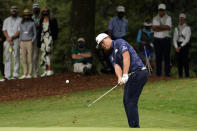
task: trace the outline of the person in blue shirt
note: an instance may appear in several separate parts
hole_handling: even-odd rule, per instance
[[[129,126],[132,128],[138,128],[140,127],[139,122],[138,105],[138,101],[143,88],[143,87],[147,81],[148,77],[148,72],[146,68],[139,57],[134,49],[129,43],[122,39],[112,40],[107,34],[103,33],[100,33],[96,38],[97,46],[98,48],[99,44],[101,45],[104,50],[111,52],[109,57],[112,64],[114,68],[116,75],[118,79],[118,83],[119,85],[123,85],[124,83],[124,96],[123,101],[125,109],[126,114],[128,119]],[[130,72],[132,75],[129,76]]]
[[[115,40],[116,39],[123,38],[121,39],[126,39],[126,33],[128,29],[128,20],[124,18],[123,19],[125,12],[125,7],[123,6],[118,6],[117,9],[117,16],[113,17],[110,21],[108,27],[108,33],[110,37],[111,35],[111,38]]]
[[[153,41],[153,35],[154,33],[152,29],[152,24],[150,19],[146,19],[143,25],[143,28],[138,31],[137,39],[136,42],[140,44],[139,45],[140,55],[143,61],[143,62],[147,64],[145,61],[146,59],[146,54],[148,58],[148,59],[150,62],[152,68],[154,69],[155,65],[155,55]]]

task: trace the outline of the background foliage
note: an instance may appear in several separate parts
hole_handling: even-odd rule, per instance
[[[167,12],[172,18],[173,24],[173,28],[177,25],[178,19],[178,14],[182,12],[186,13],[187,17],[187,23],[191,26],[192,32],[192,47],[190,51],[190,57],[192,73],[194,76],[197,72],[197,56],[196,57],[197,49],[197,38],[196,40],[197,32],[197,24],[196,26],[197,17],[194,15],[197,14],[197,1],[193,0],[188,1],[186,0],[122,0],[95,0],[94,2],[90,2],[93,0],[29,0],[0,0],[0,18],[3,19],[9,16],[9,9],[11,5],[17,5],[20,10],[20,16],[23,9],[26,8],[30,8],[34,2],[40,3],[41,7],[48,6],[52,11],[53,15],[57,18],[60,30],[59,34],[59,38],[54,48],[53,57],[54,64],[53,66],[55,71],[57,72],[72,71],[71,51],[75,46],[76,41],[78,37],[82,36],[86,38],[88,43],[88,47],[95,51],[95,46],[96,44],[94,40],[95,36],[99,33],[107,30],[108,23],[111,18],[116,15],[116,8],[119,4],[125,6],[126,10],[126,17],[129,22],[129,29],[128,33],[129,37],[128,40],[130,44],[134,46],[137,50],[138,44],[137,46],[136,39],[138,29],[142,27],[143,21],[147,18],[153,18],[157,13],[157,7],[159,3],[165,3],[167,6]],[[173,69],[172,73],[176,74],[176,65],[173,45],[172,47],[172,61]],[[99,62],[96,54],[94,51],[94,62],[96,66],[99,66]],[[86,15],[84,15],[84,11]],[[75,13],[78,12],[78,14]]]

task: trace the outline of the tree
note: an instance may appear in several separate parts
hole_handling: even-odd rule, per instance
[[[72,0],[71,15],[71,24],[70,31],[71,29],[70,35],[71,41],[74,43],[76,43],[76,39],[79,37],[84,37],[86,40],[88,44],[88,47],[94,49],[95,47],[95,27],[95,0]]]

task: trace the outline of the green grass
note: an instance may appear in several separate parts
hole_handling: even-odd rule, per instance
[[[105,89],[98,89],[91,91],[85,91],[71,94],[67,95],[62,95],[51,97],[44,98],[40,99],[31,99],[22,101],[3,103],[0,104],[0,127],[71,127],[65,129],[74,130],[79,128],[86,131],[86,129],[81,127],[88,127],[87,131],[88,130],[100,130],[104,131],[109,129],[110,130],[125,128],[126,131],[128,126],[122,102],[123,91],[121,87],[116,89],[106,96],[100,101],[88,108],[87,105],[97,98],[109,89],[109,88]],[[165,81],[149,83],[146,85],[142,93],[139,103],[140,120],[140,124],[143,129],[139,131],[158,130],[170,131],[189,130],[197,130],[197,79],[183,79],[181,80]],[[43,131],[49,128],[41,128]],[[5,128],[0,128],[0,130],[5,130]],[[92,127],[101,127],[99,128],[90,128]],[[64,129],[62,128],[58,128],[59,130]]]

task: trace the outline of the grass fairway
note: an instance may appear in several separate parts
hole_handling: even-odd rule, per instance
[[[66,127],[56,128],[52,127],[50,128],[1,128],[0,130],[5,131],[131,131],[131,129],[129,128],[102,128],[96,127],[98,128],[89,127],[91,128],[83,127]],[[132,131],[188,131],[186,130],[178,129],[174,129],[158,128],[142,128],[138,129],[132,129]]]
[[[87,91],[75,93],[67,95],[59,95],[57,96],[39,99],[31,99],[22,101],[3,103],[0,104],[0,126],[2,131],[11,131],[15,130],[26,131],[28,127],[34,127],[27,130],[47,131],[54,130],[88,131],[86,130],[105,131],[109,130],[118,131],[125,131],[129,130],[123,106],[122,99],[123,92],[122,88],[118,88],[113,91],[102,99],[102,100],[88,108],[87,105],[108,90],[108,89],[98,89],[91,91]],[[140,120],[141,129],[138,131],[190,131],[188,130],[197,131],[197,79],[181,79],[183,80],[164,81],[149,83],[145,86],[139,102]],[[25,127],[23,128],[13,128],[15,127]],[[6,127],[14,127],[12,128],[4,128]]]

